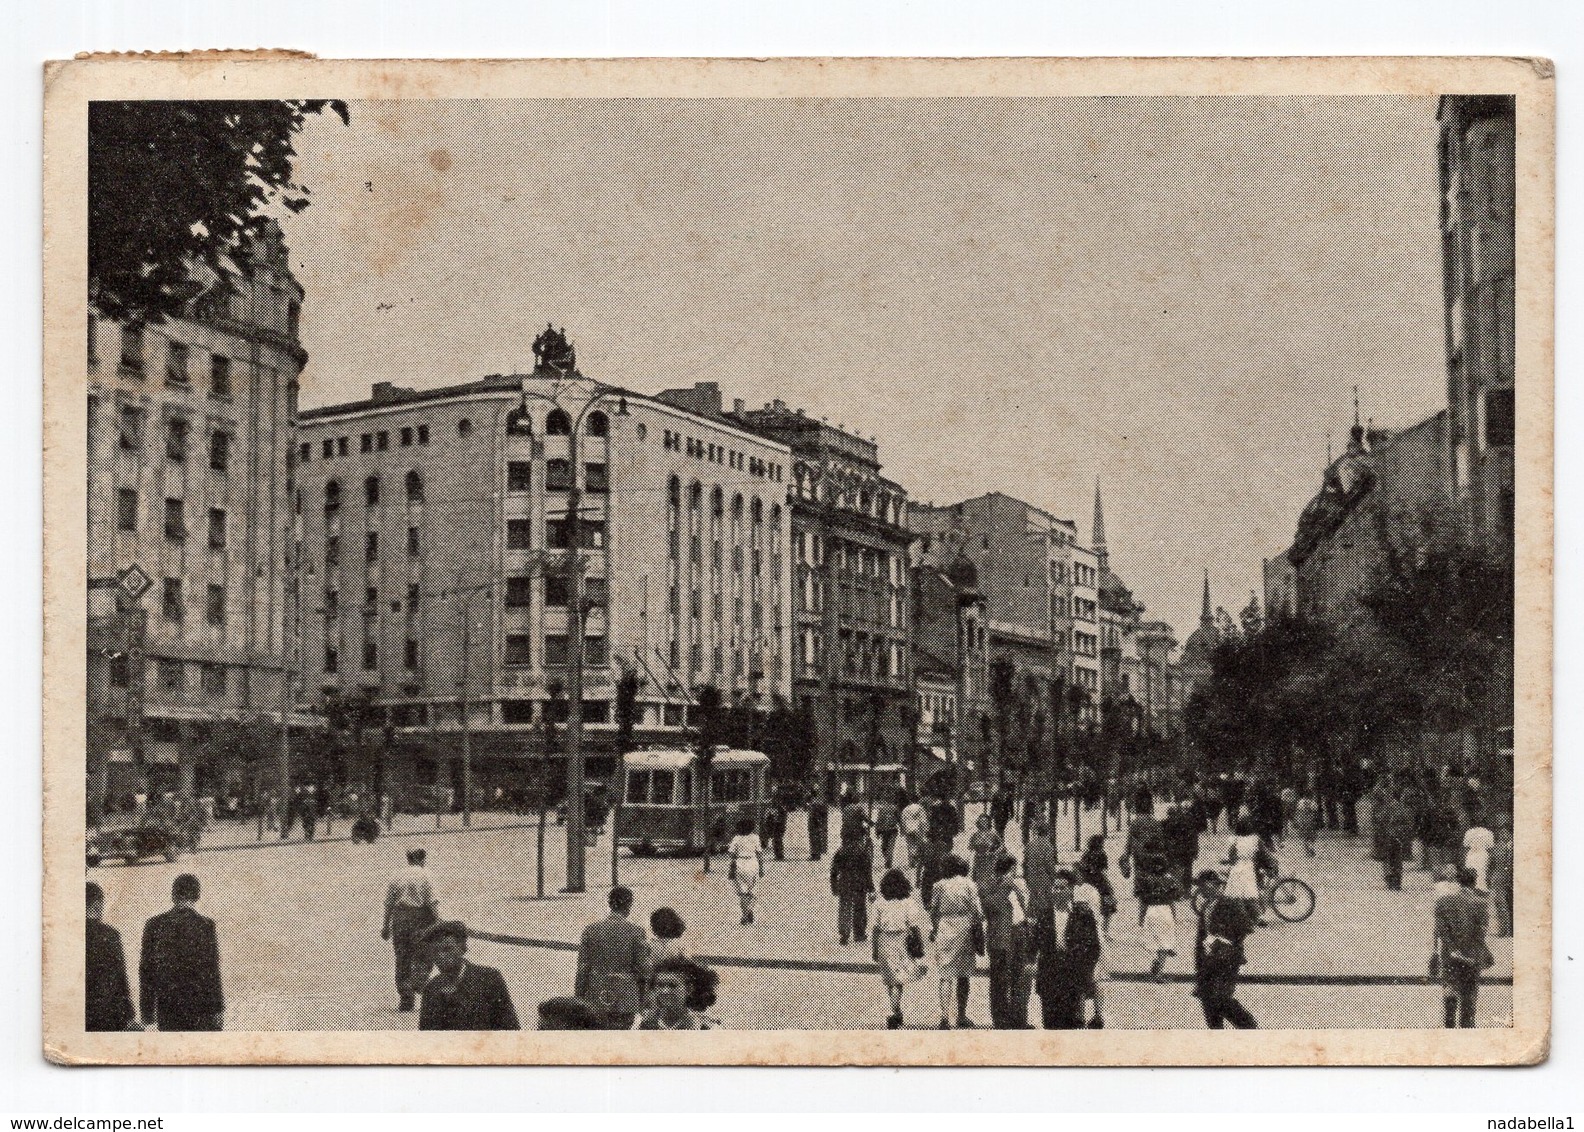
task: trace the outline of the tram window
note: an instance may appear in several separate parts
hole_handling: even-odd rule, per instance
[[[684,769],[676,772],[676,792],[674,800],[674,804],[682,806],[692,805],[691,788],[691,770]]]
[[[656,771],[652,774],[650,800],[653,804],[668,805],[673,804],[673,793],[674,777],[672,771]]]
[[[715,772],[713,778],[713,802],[737,802],[749,800],[751,795],[751,771],[744,769],[731,769]]]
[[[632,770],[628,772],[627,781],[627,788],[625,801],[630,804],[648,802],[649,798],[651,772],[647,771]]]

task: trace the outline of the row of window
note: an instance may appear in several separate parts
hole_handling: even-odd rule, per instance
[[[532,636],[528,634],[507,633],[505,637],[504,665],[514,667],[532,665]],[[563,634],[545,634],[543,638],[543,662],[546,667],[566,667],[570,662],[570,638]],[[600,636],[589,636],[584,639],[584,665],[591,667],[603,667],[610,662],[606,639]],[[371,629],[365,631],[361,649],[361,666],[364,671],[377,671],[380,667],[378,639]],[[416,673],[420,667],[420,647],[416,638],[409,637],[404,641],[402,668]],[[336,643],[326,642],[323,655],[323,672],[334,675],[340,671],[340,650]]]
[[[182,579],[164,578],[162,583],[161,598],[162,617],[167,621],[179,624],[185,620],[185,599]],[[222,585],[208,584],[205,603],[205,620],[211,626],[222,627],[226,624],[227,616],[226,588]]]
[[[556,458],[545,461],[545,489],[550,492],[568,492],[574,487],[573,463],[565,459]],[[532,463],[528,461],[509,461],[507,467],[507,490],[512,493],[524,493],[532,490]],[[606,494],[609,490],[609,480],[607,464],[601,463],[584,463],[584,491],[591,494]]]
[[[134,533],[138,530],[140,514],[140,495],[135,489],[118,489],[116,502],[117,530]],[[165,499],[163,521],[165,537],[173,541],[185,541],[188,535],[184,501],[177,499]],[[208,513],[208,545],[214,549],[224,549],[227,545],[228,534],[227,513],[223,508],[209,508]]]
[[[122,450],[139,452],[144,444],[146,411],[138,406],[122,405],[119,414],[119,445]],[[172,415],[166,419],[165,448],[167,459],[176,464],[185,464],[189,451],[192,425],[184,416]],[[211,470],[223,474],[227,473],[234,445],[234,433],[228,429],[217,428],[210,431],[208,443],[208,465]]]
[[[142,378],[145,373],[145,330],[139,326],[121,326],[119,368],[128,376]],[[190,388],[193,356],[195,352],[188,345],[167,339],[164,378],[167,385],[180,388]],[[232,395],[232,360],[224,355],[210,353],[208,369],[209,395],[221,399],[229,399]],[[89,317],[88,322],[88,361],[91,368],[98,365],[97,319]]]
[[[167,658],[154,661],[156,686],[166,692],[185,692],[188,686],[188,670],[195,666],[200,674],[200,692],[209,699],[223,697],[228,691],[228,666],[218,663],[193,663]],[[131,671],[129,658],[124,654],[117,654],[108,664],[108,682],[111,687],[129,688]]]
[[[397,431],[400,447],[409,447],[414,445],[427,446],[430,442],[429,425],[404,426]],[[390,433],[387,429],[371,433],[362,433],[359,439],[359,451],[363,453],[388,450],[390,443]],[[326,438],[321,441],[321,458],[347,457],[350,453],[350,437]],[[298,459],[300,463],[309,463],[313,452],[313,443],[304,441],[298,445]],[[471,430],[471,424],[464,419],[459,425],[468,425],[468,431],[462,433],[465,437]]]
[[[663,434],[663,445],[666,449],[685,453],[692,458],[704,460],[734,469],[746,471],[751,475],[777,482],[782,481],[784,472],[782,465],[745,454],[721,445],[686,436],[674,430],[666,429]]]
[[[1089,587],[1095,587],[1097,575],[1095,568],[1083,563],[1073,563],[1073,580],[1075,585]]]
[[[1074,630],[1073,637],[1073,650],[1076,654],[1088,657],[1093,657],[1097,655],[1097,637],[1093,634]]]

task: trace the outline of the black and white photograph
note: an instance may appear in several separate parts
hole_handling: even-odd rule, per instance
[[[67,1063],[1515,1064],[1544,1058],[1550,1031],[1551,87],[1526,60],[1384,60],[1378,69],[1223,61],[405,64],[213,59],[198,65],[127,59],[58,64],[46,99],[46,1056]]]

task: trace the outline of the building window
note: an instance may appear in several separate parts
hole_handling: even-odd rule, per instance
[[[142,326],[135,324],[126,324],[121,327],[120,350],[120,365],[122,369],[141,375],[144,369],[143,350],[144,333]]]
[[[409,557],[418,557],[420,553],[420,547],[419,528],[410,526],[407,530],[407,550]]]
[[[419,645],[415,639],[409,638],[404,641],[403,660],[403,665],[406,670],[415,671],[419,668]]]
[[[565,607],[569,605],[570,599],[570,580],[563,575],[547,575],[544,580],[545,603],[547,607]]]
[[[568,639],[566,635],[546,635],[544,642],[544,662],[546,666],[566,666],[568,659]]]
[[[202,692],[207,698],[222,698],[226,694],[227,686],[227,667],[222,664],[209,663],[202,665],[200,671]]]
[[[609,420],[605,413],[598,411],[594,411],[589,415],[585,427],[585,432],[588,436],[597,437],[607,437],[609,430]]]
[[[421,476],[415,469],[407,473],[404,483],[406,497],[409,504],[415,504],[424,502],[425,497],[423,481]]]
[[[116,652],[108,658],[107,675],[108,685],[114,688],[129,688],[131,680],[131,670],[130,661],[126,653]]]
[[[527,461],[509,461],[507,471],[507,491],[516,493],[527,492],[531,490],[531,463]]]
[[[184,540],[186,536],[186,530],[183,501],[176,499],[167,499],[165,503],[164,518],[164,533],[167,538],[176,541]]]
[[[585,490],[590,493],[603,494],[608,492],[609,486],[607,465],[603,463],[587,463],[585,467]]]
[[[310,462],[312,449],[311,443],[304,442],[299,445],[298,461],[301,465]]]
[[[167,459],[178,464],[185,464],[190,430],[190,425],[184,418],[174,417],[167,421],[166,430],[166,449]]]
[[[365,561],[369,563],[377,563],[379,555],[379,531],[367,531],[365,538]]]
[[[507,549],[512,550],[526,550],[531,548],[531,521],[527,519],[512,519],[507,521]]]
[[[571,418],[566,412],[558,408],[552,411],[547,417],[546,430],[548,435],[557,436],[568,436],[571,432]]]
[[[420,600],[420,589],[418,583],[409,583],[407,590],[407,603],[409,612],[413,612],[418,608]]]
[[[377,608],[379,599],[378,588],[374,586],[365,586],[365,597],[364,610],[365,614],[371,616],[377,614]]]
[[[429,444],[429,427],[426,425],[419,425],[416,430],[417,440],[417,444],[425,446]]]
[[[389,444],[389,434],[387,430],[382,430],[376,433],[376,451],[384,451],[388,450]]]
[[[338,662],[338,651],[337,647],[331,644],[326,644],[324,651],[323,670],[327,673],[337,673],[339,665]]]
[[[211,434],[209,453],[209,465],[212,471],[223,473],[228,471],[232,438],[229,433],[222,431],[216,431]]]
[[[501,703],[503,722],[507,724],[532,724],[533,702],[525,700],[506,700]]]
[[[567,549],[569,545],[569,526],[567,518],[546,520],[545,526],[547,547],[551,549]]]
[[[335,444],[333,439],[325,439],[322,443],[322,459],[331,459],[335,454]]]
[[[179,660],[163,659],[158,662],[158,672],[160,685],[163,690],[177,692],[185,690],[185,664]]]
[[[327,568],[333,568],[339,566],[339,536],[333,535],[327,535],[325,541],[325,563]]]
[[[162,614],[165,620],[175,622],[182,622],[184,615],[184,607],[182,591],[182,583],[180,579],[164,578],[162,588]]]
[[[513,666],[526,666],[532,664],[531,647],[531,637],[527,634],[507,634],[505,640],[505,664]]]
[[[472,423],[468,418],[463,418],[458,421],[457,430],[459,437],[463,438],[467,438],[472,435],[473,427]]]
[[[666,703],[663,710],[663,726],[678,727],[683,726],[683,704]]]
[[[328,589],[324,596],[324,615],[329,620],[333,620],[339,616],[339,592],[335,589]]]
[[[186,345],[168,340],[167,345],[165,381],[169,384],[184,386],[189,384],[188,368],[189,362],[189,350]]]
[[[300,315],[301,309],[300,304],[295,300],[287,300],[287,330],[290,337],[297,338],[299,331]]]
[[[380,482],[378,476],[368,476],[365,481],[364,485],[365,503],[366,507],[377,507],[380,501]]]
[[[210,394],[216,398],[227,399],[232,396],[231,371],[231,358],[221,355],[212,355],[210,361]]]
[[[507,576],[504,603],[507,608],[524,609],[529,607],[531,603],[532,581],[531,577],[524,575]]]
[[[227,514],[223,509],[211,508],[208,515],[208,543],[211,548],[222,549],[227,545]]]
[[[137,491],[133,489],[119,489],[117,493],[117,528],[122,531],[135,532],[137,528],[138,508],[139,497]]]
[[[1511,388],[1488,390],[1485,395],[1485,442],[1487,446],[1513,447],[1515,442],[1515,391]]]
[[[140,408],[132,406],[122,406],[119,415],[119,444],[123,450],[137,450],[142,447],[144,427],[144,411]]]
[[[371,636],[364,640],[362,648],[362,666],[365,671],[378,670],[378,641]]]
[[[573,472],[571,463],[564,459],[554,459],[546,461],[546,491],[563,492],[571,490],[573,486]]]
[[[579,526],[581,547],[585,549],[604,549],[606,541],[606,523],[602,520],[584,520]]]
[[[349,456],[349,438],[345,437],[336,438],[336,447],[337,455],[343,458]]]
[[[373,438],[372,434],[366,433],[360,435],[360,453],[367,454],[373,452]]]
[[[399,437],[399,443],[401,447],[408,447],[412,445],[413,441],[413,431],[412,427],[408,426],[400,428]]]
[[[226,619],[225,596],[225,589],[222,585],[210,584],[207,588],[206,613],[206,622],[212,626],[224,626]]]
[[[599,576],[585,578],[583,596],[585,608],[604,608],[608,603],[608,594],[607,579]]]

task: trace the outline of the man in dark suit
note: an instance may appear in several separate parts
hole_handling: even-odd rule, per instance
[[[1195,944],[1195,996],[1199,998],[1208,1028],[1220,1029],[1228,1022],[1240,1029],[1257,1028],[1257,1021],[1235,997],[1240,970],[1245,962],[1243,942],[1251,927],[1238,901],[1222,899],[1223,879],[1215,870],[1204,870],[1196,879],[1202,901]]]
[[[223,1029],[224,1005],[215,922],[197,912],[194,906],[201,895],[199,880],[191,874],[181,874],[172,884],[172,909],[148,919],[143,933],[140,961],[140,1011],[144,1024],[157,1022],[160,1031],[217,1031]]]
[[[468,930],[460,921],[444,921],[431,926],[422,939],[438,970],[424,988],[419,1016],[419,1030],[477,1031],[482,1030],[518,1030],[520,1026],[509,992],[499,970],[466,961]]]
[[[1045,1029],[1074,1029],[1084,1027],[1083,1008],[1085,999],[1093,994],[1095,970],[1101,951],[1099,928],[1092,909],[1086,904],[1073,902],[1074,876],[1071,870],[1061,869],[1054,875],[1051,905],[1042,910],[1036,922],[1035,943],[1037,948],[1036,985],[1041,1001],[1042,1023]]]
[[[630,1029],[637,1013],[642,1009],[649,964],[648,939],[643,929],[629,920],[633,899],[633,892],[623,885],[611,889],[608,899],[611,915],[584,928],[580,941],[574,995],[599,1008],[606,1020],[606,1028],[616,1030]]]
[[[88,882],[86,888],[85,1001],[85,1030],[91,1032],[135,1030],[141,1028],[136,1021],[128,983],[121,937],[115,929],[103,923],[104,893],[98,883]]]

